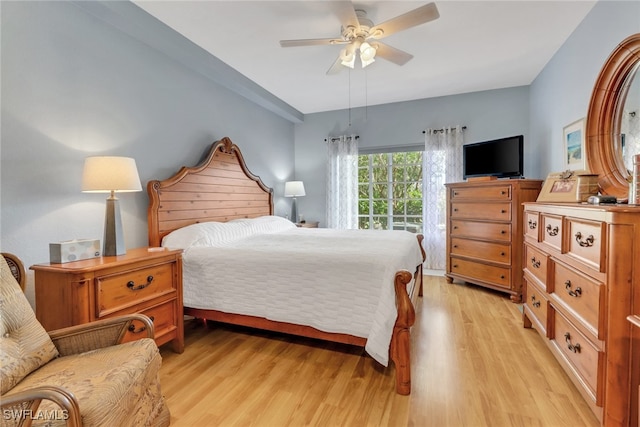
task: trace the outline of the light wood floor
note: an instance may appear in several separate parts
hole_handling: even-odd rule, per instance
[[[449,285],[441,277],[425,276],[424,296],[418,303],[416,325],[413,329],[412,394],[406,397],[395,394],[393,368],[383,368],[357,348],[217,324],[205,328],[195,321],[186,321],[186,349],[182,355],[173,354],[169,348],[162,348],[161,383],[171,414],[172,426],[416,426],[456,427],[461,426],[598,426],[599,423],[535,331],[523,328],[520,310],[506,296],[478,287],[457,284]]]

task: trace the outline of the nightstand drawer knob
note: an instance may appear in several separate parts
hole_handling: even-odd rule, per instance
[[[130,281],[127,283],[127,287],[134,291],[140,290],[145,288],[150,285],[153,280],[154,279],[152,275],[147,276],[147,283],[135,286],[137,285],[133,282],[135,281]]]

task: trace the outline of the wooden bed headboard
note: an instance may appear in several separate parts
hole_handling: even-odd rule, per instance
[[[149,246],[154,247],[160,246],[163,237],[174,230],[191,224],[209,221],[225,222],[236,218],[250,218],[273,214],[273,190],[265,185],[260,178],[249,171],[238,147],[225,137],[211,145],[208,156],[200,165],[193,167],[183,167],[173,176],[165,180],[153,180],[148,182],[147,187],[149,198],[148,216]]]

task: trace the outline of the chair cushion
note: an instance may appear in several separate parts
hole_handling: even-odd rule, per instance
[[[45,385],[55,385],[63,388],[74,394],[78,402],[84,426],[115,426],[152,425],[165,406],[161,392],[159,380],[159,371],[161,364],[161,356],[153,339],[146,338],[135,341],[78,354],[57,358],[29,375],[14,388],[10,393]],[[44,411],[55,411],[57,406],[50,402],[43,401],[40,408]],[[47,426],[65,425],[63,419],[48,421]]]
[[[0,255],[0,395],[10,390],[25,377],[54,358],[58,356],[58,352],[46,331],[37,320],[31,307],[19,285],[10,270],[4,258]]]

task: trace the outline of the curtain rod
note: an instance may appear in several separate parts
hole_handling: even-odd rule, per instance
[[[334,142],[339,141],[341,137],[331,137],[329,138],[325,138],[324,141],[327,142]],[[353,137],[351,136],[345,136],[346,140],[349,140]],[[359,139],[359,135],[355,135],[354,137],[356,140]]]
[[[443,132],[446,130],[443,128],[439,129],[434,130],[434,132]],[[467,126],[462,126],[462,130],[466,130],[467,128]],[[425,134],[426,132],[426,130],[423,130],[422,133]]]

